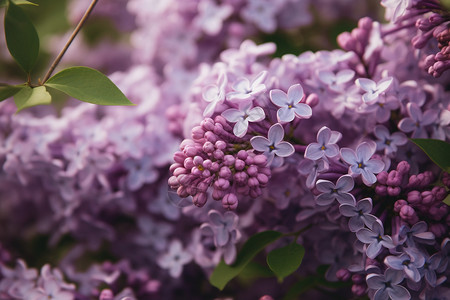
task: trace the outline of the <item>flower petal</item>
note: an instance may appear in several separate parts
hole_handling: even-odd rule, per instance
[[[349,148],[342,148],[340,151],[341,156],[344,161],[351,165],[353,165],[357,164],[357,159],[355,151]]]
[[[373,80],[366,78],[360,78],[355,81],[356,85],[360,87],[362,89],[366,91],[366,92],[371,91],[376,89],[376,84]]]
[[[223,111],[221,115],[228,121],[233,123],[238,122],[238,121],[243,119],[244,113],[241,111],[237,109],[233,108]]]
[[[295,113],[293,109],[287,107],[283,107],[277,110],[277,116],[278,122],[288,123],[295,119]]]
[[[297,117],[306,119],[311,117],[312,115],[312,110],[310,106],[306,104],[302,103],[298,103],[293,106],[293,109]]]
[[[347,174],[342,176],[337,180],[336,185],[336,189],[337,189],[341,192],[349,192],[353,189],[354,185],[354,181],[351,175],[349,175]]]
[[[234,126],[233,128],[233,132],[235,135],[236,136],[241,138],[242,137],[246,134],[248,127],[248,120],[238,120]]]
[[[279,143],[275,146],[275,150],[273,151],[277,156],[282,157],[287,157],[293,154],[295,151],[294,147],[289,143],[284,141]]]
[[[248,116],[247,120],[251,122],[256,122],[261,121],[265,118],[265,114],[263,109],[260,107],[255,107],[248,111]]]
[[[276,145],[282,141],[284,137],[284,130],[281,124],[277,123],[276,123],[269,128],[268,135],[268,139],[272,144]]]
[[[324,156],[324,152],[325,151],[321,150],[321,145],[320,145],[317,143],[312,143],[308,145],[305,151],[304,157],[309,159],[311,160],[315,160],[319,159]]]
[[[270,141],[266,138],[261,136],[258,136],[251,138],[250,142],[253,148],[258,151],[265,152],[269,150],[269,146],[271,145]]]
[[[274,104],[279,107],[284,107],[289,105],[288,97],[287,94],[282,91],[278,89],[275,89],[270,91],[269,95],[272,102]]]
[[[304,95],[303,89],[301,85],[299,84],[294,84],[296,85],[292,85],[288,90],[287,96],[290,104],[296,104],[300,102]]]

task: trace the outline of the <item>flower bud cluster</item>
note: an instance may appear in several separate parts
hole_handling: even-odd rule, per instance
[[[375,188],[376,193],[381,196],[402,197],[394,203],[394,211],[399,214],[402,220],[412,225],[419,221],[419,215],[425,216],[435,221],[440,221],[449,213],[448,206],[442,203],[448,193],[444,187],[440,186],[431,186],[434,180],[433,172],[427,171],[414,175],[409,175],[410,165],[405,161],[401,161],[395,170],[391,170],[389,173],[385,171],[377,175],[378,184]]]
[[[169,184],[172,189],[176,189],[179,196],[184,197],[193,196],[194,205],[201,207],[205,204],[208,198],[208,191],[211,186],[211,195],[213,199],[222,201],[223,208],[235,210],[238,204],[238,195],[255,198],[261,195],[261,188],[265,187],[270,177],[270,169],[266,166],[267,158],[263,155],[257,155],[251,150],[245,150],[245,142],[239,138],[233,135],[233,129],[222,116],[217,116],[214,120],[210,118],[204,119],[200,125],[192,129],[192,139],[185,139],[180,146],[180,150],[174,154],[174,162],[170,168],[172,175],[169,179]]]

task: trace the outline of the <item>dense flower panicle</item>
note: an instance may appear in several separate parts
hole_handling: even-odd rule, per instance
[[[251,151],[242,149],[238,150],[234,145],[241,142],[244,149],[244,141],[232,134],[231,127],[222,116],[217,116],[215,120],[208,118],[202,121],[201,125],[194,128],[192,132],[193,140],[188,139],[183,141],[178,152],[174,154],[175,163],[170,166],[173,175],[169,180],[169,185],[182,197],[193,196],[195,206],[203,206],[210,196],[216,200],[221,200],[224,207],[228,209],[236,209],[238,203],[236,195],[255,197],[261,195],[261,188],[265,187],[270,177],[270,169],[266,167],[267,161],[265,156],[256,154]],[[211,195],[207,192],[211,186]]]
[[[347,1],[346,16],[364,1],[296,0],[261,1],[241,0],[131,1],[113,0],[98,15],[119,16],[114,22],[129,21],[132,45],[124,52],[131,65],[128,70],[111,74],[111,78],[137,106],[124,108],[75,105],[63,109],[60,118],[38,108],[16,114],[10,101],[0,103],[0,195],[0,237],[7,250],[24,249],[45,237],[56,257],[65,256],[56,270],[44,265],[40,273],[19,260],[15,269],[11,269],[11,254],[0,249],[0,298],[30,299],[171,299],[183,293],[194,297],[207,289],[198,279],[207,277],[222,258],[230,265],[247,238],[258,231],[274,229],[289,233],[302,232],[295,240],[305,246],[305,258],[296,275],[305,278],[326,264],[325,280],[351,280],[353,288],[338,290],[373,299],[429,299],[449,291],[444,282],[449,276],[449,207],[442,201],[449,195],[450,175],[436,168],[407,138],[430,137],[446,141],[450,140],[448,80],[444,75],[438,81],[416,69],[425,66],[435,78],[448,69],[448,16],[437,0],[381,1],[393,23],[387,26],[363,17],[353,31],[337,37],[343,50],[325,50],[271,58],[277,53],[275,43],[257,44],[250,39],[268,39],[265,34],[313,22],[311,11],[320,7],[321,19],[340,12]],[[239,282],[229,289],[250,300],[269,294],[275,299],[285,295],[274,279],[263,279],[244,292]],[[106,47],[94,56],[103,65],[108,50],[113,58],[124,53]],[[329,295],[318,290],[307,295],[325,300]],[[287,233],[274,247],[291,241]],[[76,266],[87,265],[83,272]],[[106,261],[114,256],[116,263]]]

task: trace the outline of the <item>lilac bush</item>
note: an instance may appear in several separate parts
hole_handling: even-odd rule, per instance
[[[130,38],[130,44],[89,50],[80,41],[67,56],[74,61],[92,55],[94,64],[113,71],[110,77],[136,106],[124,107],[101,107],[86,103],[66,105],[58,115],[49,107],[35,107],[15,114],[14,104],[8,100],[0,103],[0,195],[0,299],[214,299],[281,299],[290,293],[291,298],[329,299],[334,296],[346,299],[444,299],[450,291],[448,284],[450,240],[448,199],[450,186],[449,166],[434,157],[432,161],[411,141],[416,138],[435,139],[449,145],[450,125],[448,6],[436,0],[382,1],[388,23],[382,24],[368,17],[361,18],[353,31],[341,33],[336,40],[341,48],[276,56],[278,44],[266,40],[267,36],[287,34],[315,23],[314,11],[324,20],[335,21],[357,9],[353,1],[312,1],[190,0],[186,1],[115,0],[99,8],[91,17],[111,19],[115,27]],[[220,291],[213,278],[223,264],[237,266],[249,252],[246,242],[259,234],[274,230],[280,234],[258,255],[237,278]],[[303,261],[280,281],[279,270],[260,259],[298,243],[305,249]],[[70,1],[70,20],[78,19],[83,1]],[[126,64],[106,58],[105,52],[126,60]],[[324,5],[336,5],[334,11],[318,10]]]

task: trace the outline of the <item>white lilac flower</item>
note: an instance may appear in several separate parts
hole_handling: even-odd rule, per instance
[[[395,270],[389,268],[385,270],[384,275],[371,273],[373,274],[367,274],[366,279],[367,285],[369,289],[376,290],[373,299],[376,300],[386,300],[390,299],[395,300],[407,300],[411,299],[411,295],[407,289],[399,284],[403,281],[404,277],[402,273],[398,272]]]
[[[421,275],[418,269],[424,266],[425,260],[424,256],[415,248],[405,248],[405,252],[399,256],[387,256],[384,261],[385,264],[394,270],[403,271],[407,277],[415,282],[419,282],[421,278]]]
[[[325,156],[330,158],[335,156],[339,154],[339,147],[335,144],[342,138],[342,134],[336,131],[331,131],[328,127],[324,126],[317,133],[317,143],[312,143],[308,145],[305,151],[304,157],[312,160],[316,160],[321,158]]]
[[[260,136],[253,137],[250,141],[254,149],[258,151],[264,152],[264,154],[268,159],[267,165],[270,165],[270,163],[278,158],[283,158],[292,155],[295,151],[294,147],[290,143],[283,141],[284,135],[284,130],[281,124],[277,123],[270,127],[268,134],[268,138]],[[280,163],[276,163],[277,166]]]
[[[331,181],[320,179],[317,181],[316,186],[317,190],[321,192],[316,199],[316,203],[321,206],[326,206],[330,204],[336,199],[340,204],[346,204],[354,206],[356,202],[354,196],[349,193],[354,187],[354,182],[353,178],[349,175],[342,175],[337,181],[335,186]]]
[[[339,91],[343,90],[343,85],[348,82],[354,77],[355,73],[353,70],[347,69],[346,69],[338,71],[336,74],[334,72],[327,70],[322,70],[318,72],[318,79],[324,83],[327,84],[330,89],[334,91]]]
[[[377,181],[375,174],[380,173],[383,169],[385,165],[381,160],[371,159],[376,150],[376,146],[371,144],[372,143],[364,142],[357,146],[356,152],[349,148],[342,148],[340,152],[342,159],[350,165],[349,170],[349,174],[361,174],[363,182],[369,187]]]
[[[312,115],[312,110],[310,106],[304,103],[300,103],[304,96],[303,87],[299,84],[295,84],[290,87],[287,94],[281,90],[275,89],[270,91],[270,98],[273,104],[280,107],[277,112],[277,116],[278,122],[289,122],[293,121],[295,117],[306,119],[310,118]]]
[[[372,223],[371,229],[363,228],[356,232],[357,239],[362,242],[369,245],[366,250],[366,253],[369,258],[374,259],[381,252],[382,248],[393,248],[395,247],[393,243],[392,238],[388,235],[384,235],[384,230],[383,226],[378,219]]]
[[[374,130],[374,135],[378,138],[377,145],[377,150],[384,150],[385,155],[389,155],[394,154],[397,150],[397,146],[401,146],[406,144],[408,140],[405,134],[399,132],[395,132],[391,135],[388,130],[385,126],[381,125],[377,125]]]
[[[225,97],[225,87],[227,83],[227,78],[225,73],[221,73],[218,79],[217,85],[213,84],[208,85],[203,89],[202,96],[205,101],[209,103],[205,109],[203,113],[203,117],[210,117],[214,113],[216,106],[220,103],[224,101]]]
[[[393,77],[386,77],[382,79],[377,83],[371,79],[365,78],[360,78],[355,81],[356,85],[363,89],[366,93],[363,94],[362,98],[365,103],[372,103],[376,101],[380,95],[388,89],[393,81]]]
[[[344,204],[340,205],[339,210],[343,216],[350,217],[348,225],[350,230],[353,232],[356,232],[361,229],[363,229],[365,224],[368,228],[371,228],[374,221],[376,221],[376,217],[370,213],[372,210],[372,202],[371,198],[364,198],[357,202],[356,205]]]
[[[232,88],[235,92],[230,92],[226,94],[226,99],[229,101],[238,103],[247,100],[251,100],[258,96],[266,91],[266,85],[263,83],[267,75],[267,71],[262,71],[253,79],[251,83],[248,78],[244,77],[239,78],[233,83]]]
[[[406,132],[413,132],[411,138],[427,138],[428,136],[426,130],[423,128],[426,126],[434,123],[438,117],[436,110],[432,109],[427,110],[423,113],[418,105],[414,103],[407,103],[407,110],[410,117],[404,118],[398,123],[398,127],[401,131]]]
[[[260,107],[256,107],[252,108],[251,102],[246,102],[239,105],[239,109],[231,108],[224,111],[222,115],[226,120],[232,123],[236,123],[234,126],[233,131],[234,135],[238,137],[243,137],[247,133],[249,122],[257,122],[262,121],[265,117],[264,110]]]
[[[163,269],[167,269],[172,277],[177,278],[181,275],[184,265],[188,263],[192,260],[192,255],[188,252],[184,250],[181,241],[175,239],[169,244],[168,252],[161,256],[157,261],[158,265]]]

